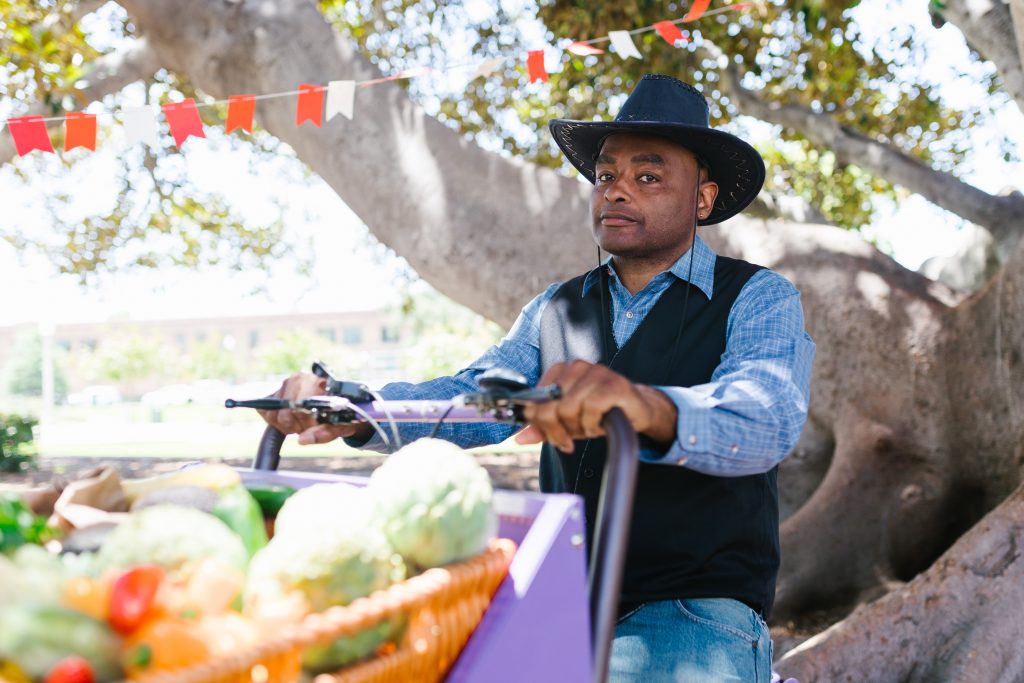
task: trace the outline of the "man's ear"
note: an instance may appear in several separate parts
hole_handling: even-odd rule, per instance
[[[718,184],[712,181],[702,181],[698,190],[698,214],[701,219],[707,218],[714,206],[718,193]]]

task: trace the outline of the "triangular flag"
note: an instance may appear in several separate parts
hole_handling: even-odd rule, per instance
[[[566,50],[573,54],[580,56],[586,56],[602,54],[605,52],[604,51],[585,42],[578,41],[574,41],[566,47]]]
[[[710,0],[694,0],[689,10],[682,20],[686,22],[694,21],[700,18],[707,9],[710,3]]]
[[[321,127],[324,97],[324,87],[320,85],[300,84],[296,111],[296,127],[307,121],[311,121],[316,127]]]
[[[686,42],[686,39],[677,25],[670,21],[660,21],[653,25],[660,36],[671,45],[675,47],[678,41]]]
[[[638,51],[628,31],[622,30],[617,31],[610,31],[608,35],[614,48],[621,58],[626,59],[633,57],[638,59],[642,59],[641,55]]]
[[[403,70],[394,77],[397,79],[401,79],[412,78],[428,74],[433,71],[432,67],[424,66],[419,66]]]
[[[123,107],[124,126],[128,143],[132,144],[142,142],[155,149],[159,147],[156,112],[152,106]]]
[[[253,123],[255,107],[255,96],[251,95],[235,95],[228,98],[228,107],[227,118],[225,126],[225,132],[229,133],[237,128],[241,128],[246,131],[251,133],[253,129]]]
[[[193,98],[187,98],[180,102],[164,104],[162,108],[169,124],[171,132],[176,144],[180,148],[190,135],[199,138],[205,138],[202,122]]]
[[[491,58],[479,64],[473,76],[470,80],[474,80],[479,77],[483,76],[485,78],[489,77],[505,60],[501,58]]]
[[[95,115],[81,112],[67,112],[65,116],[65,131],[64,148],[66,152],[78,147],[83,147],[95,151],[97,132],[97,121]]]
[[[10,118],[7,122],[19,156],[23,156],[36,149],[46,152],[54,153],[55,152],[42,116],[23,116]]]
[[[536,50],[534,51],[528,51],[528,56],[527,61],[529,77],[529,82],[534,82],[539,80],[545,82],[549,81],[547,72],[544,65],[544,50]]]
[[[350,120],[353,118],[354,108],[355,81],[352,80],[330,81],[328,85],[326,108],[326,120],[330,121],[336,114],[341,113]]]

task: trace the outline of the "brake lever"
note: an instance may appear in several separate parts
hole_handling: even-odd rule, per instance
[[[225,408],[251,408],[261,410],[297,410],[310,413],[319,424],[348,424],[361,421],[360,416],[351,408],[352,402],[348,399],[343,397],[329,396],[316,396],[298,400],[267,398],[240,401],[228,398],[225,402]]]

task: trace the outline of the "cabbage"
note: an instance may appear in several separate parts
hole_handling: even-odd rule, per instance
[[[376,513],[389,541],[407,562],[422,568],[436,567],[471,557],[483,551],[496,530],[497,520],[491,504],[492,488],[488,473],[471,455],[453,444],[442,440],[425,438],[415,441],[389,457],[370,477],[369,489],[375,501]]]
[[[405,564],[387,541],[379,527],[372,524],[370,501],[365,491],[345,484],[314,485],[299,491],[286,501],[275,524],[275,535],[268,545],[257,553],[250,563],[246,599],[250,605],[257,606],[264,600],[272,601],[294,591],[300,591],[313,611],[322,611],[332,606],[343,606],[405,578]],[[314,673],[331,671],[349,663],[373,654],[379,645],[398,636],[399,624],[386,621],[360,633],[325,644],[308,647],[303,657],[303,667]]]
[[[157,505],[134,512],[108,535],[98,553],[97,562],[100,569],[155,563],[169,569],[176,569],[188,562],[215,556],[233,566],[244,569],[248,560],[248,554],[240,538],[219,519],[211,515],[192,508],[174,505]]]

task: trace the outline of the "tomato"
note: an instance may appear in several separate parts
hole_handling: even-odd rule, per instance
[[[156,595],[165,576],[163,568],[157,565],[139,565],[129,569],[116,578],[112,585],[108,621],[115,630],[123,634],[132,632],[142,623],[152,608]]]
[[[204,641],[203,635],[196,627],[196,621],[174,617],[168,617],[145,622],[126,638],[125,645],[126,657],[124,663],[130,677],[149,671],[162,671],[190,665],[207,660],[211,654],[210,648]]]
[[[95,677],[92,667],[89,662],[80,656],[70,655],[57,662],[46,675],[43,683],[95,683]]]

